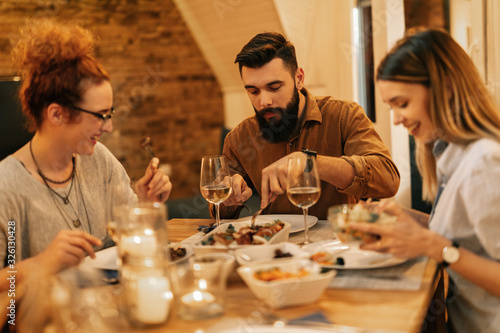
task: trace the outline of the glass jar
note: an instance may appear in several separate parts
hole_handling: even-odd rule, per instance
[[[121,305],[127,317],[132,324],[139,327],[160,325],[166,322],[169,317],[171,304],[173,297],[167,270],[167,266],[168,262],[162,257],[127,256],[127,261],[122,264],[120,282],[122,286],[122,297]]]

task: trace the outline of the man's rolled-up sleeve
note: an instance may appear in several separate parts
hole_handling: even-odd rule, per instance
[[[380,137],[375,130],[372,122],[366,116],[362,108],[358,104],[354,104],[349,108],[343,109],[342,122],[342,139],[344,143],[344,154],[341,158],[348,162],[354,168],[355,174],[353,182],[346,188],[337,190],[343,193],[353,195],[359,198],[386,198],[394,196],[398,191],[400,180],[400,174],[395,164],[392,160],[388,149]]]

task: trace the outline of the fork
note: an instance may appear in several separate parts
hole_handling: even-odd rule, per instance
[[[150,156],[150,159],[154,158],[156,156],[152,148],[152,143],[150,137],[144,137],[140,142],[140,147],[148,151]],[[160,201],[162,201],[162,194],[160,194],[159,197]]]
[[[150,137],[145,137],[140,141],[140,145],[141,147],[149,152],[150,158],[151,159],[155,157],[155,154],[152,148],[152,143]]]
[[[255,221],[258,215],[260,215],[262,211],[270,206],[270,205],[274,200],[277,194],[273,193],[267,205],[263,208],[262,208],[254,213],[252,216],[251,221],[251,226],[252,230],[255,224]]]

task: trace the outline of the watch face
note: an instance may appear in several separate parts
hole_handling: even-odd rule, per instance
[[[448,246],[443,249],[443,260],[449,264],[452,264],[458,261],[460,257],[460,252],[458,248],[453,246]]]

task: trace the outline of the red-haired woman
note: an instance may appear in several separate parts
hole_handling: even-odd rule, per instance
[[[13,60],[20,70],[23,79],[20,94],[23,111],[35,133],[31,141],[12,155],[4,159],[0,164],[0,267],[5,267],[0,274],[0,290],[8,289],[8,280],[2,277],[16,259],[17,282],[35,263],[53,273],[78,264],[86,254],[94,257],[94,249],[106,246],[102,242],[107,240],[106,224],[112,217],[112,206],[139,201],[166,201],[172,188],[169,178],[157,169],[159,159],[153,158],[144,175],[136,184],[136,195],[130,187],[130,181],[123,167],[107,148],[98,142],[102,134],[112,132],[113,94],[108,73],[102,67],[90,54],[94,47],[94,38],[90,32],[76,25],[63,25],[48,21],[42,21],[22,29],[21,38],[13,50]]]

